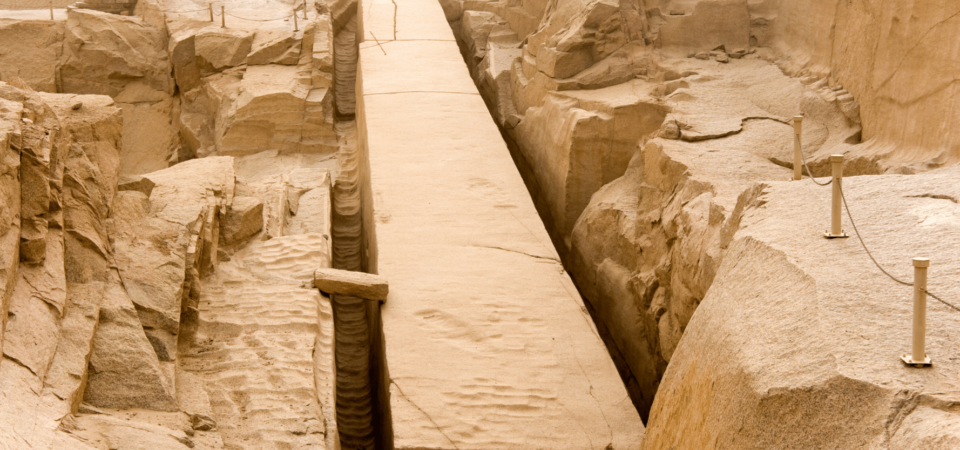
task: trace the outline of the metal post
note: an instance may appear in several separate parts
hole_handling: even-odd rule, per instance
[[[841,215],[842,199],[841,195],[842,181],[842,166],[844,159],[844,155],[831,155],[830,160],[832,168],[832,190],[831,225],[830,231],[824,234],[827,239],[838,238],[845,238],[849,236],[844,233],[841,227]]]
[[[794,129],[795,133],[794,138],[794,180],[801,180],[802,176],[801,132],[803,116],[796,116],[793,118],[794,124]]]
[[[221,14],[222,24],[222,28],[225,28],[225,8],[222,4],[221,7]]]
[[[306,1],[303,6],[304,6],[303,9],[304,16],[303,14],[303,19],[308,20],[307,11],[307,6]]]
[[[213,6],[212,2],[208,4],[209,8],[209,10],[210,22],[214,22],[214,17]]]
[[[295,32],[298,32],[299,30],[298,25],[298,21],[296,13],[294,12],[293,16],[295,28]]]
[[[54,20],[54,13],[53,8],[54,10],[54,4],[53,0],[50,0],[50,19],[53,20]]]
[[[928,258],[913,258],[913,264],[915,269],[914,276],[914,300],[913,319],[912,342],[912,355],[905,354],[900,357],[905,363],[919,367],[928,366],[932,364],[930,359],[925,352],[925,324],[926,302],[927,272],[930,262]]]

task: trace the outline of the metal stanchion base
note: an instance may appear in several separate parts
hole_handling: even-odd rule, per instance
[[[842,231],[839,235],[831,235],[829,231],[825,231],[823,236],[827,239],[835,239],[846,238],[850,237],[846,233]]]
[[[927,367],[932,366],[932,362],[930,358],[925,355],[925,359],[922,361],[914,361],[911,355],[903,354],[901,356],[902,361],[906,364],[916,367]]]

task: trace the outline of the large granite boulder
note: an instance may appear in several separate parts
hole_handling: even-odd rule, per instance
[[[20,20],[0,19],[0,77],[0,81],[9,81],[14,77],[18,77],[35,90],[51,92],[57,92],[58,85],[56,69],[61,56],[64,33],[64,23],[60,21],[38,20]]]
[[[688,324],[664,376],[648,421],[644,450],[675,447],[765,449],[837,448],[946,449],[960,445],[957,411],[949,406],[958,402],[960,365],[952,355],[960,342],[960,312],[928,298],[926,350],[934,366],[921,369],[903,364],[899,355],[910,352],[913,288],[895,283],[875,267],[857,239],[823,240],[822,232],[829,222],[830,190],[808,183],[775,182],[756,187],[746,198],[741,230],[734,236],[710,289]],[[915,176],[859,177],[844,179],[844,193],[862,237],[879,263],[900,280],[912,281],[912,257],[930,257],[928,290],[953,303],[960,292],[948,275],[960,268],[956,258],[960,215],[954,201],[960,194],[955,182],[959,171],[951,169]],[[845,215],[844,227],[848,233],[855,233]],[[884,211],[881,219],[868,211]]]
[[[66,24],[61,73],[64,92],[87,94],[105,94],[124,102],[158,101],[173,93],[175,85],[167,49],[167,37],[163,29],[158,29],[138,18],[81,9],[70,9]]]
[[[641,139],[659,129],[668,110],[651,95],[655,85],[638,81],[592,91],[565,91],[547,95],[542,107],[530,108],[515,130],[522,155],[533,168],[544,201],[549,207],[557,232],[566,239],[594,193],[604,185],[621,176]]]
[[[181,313],[189,308],[196,308],[199,293],[195,289],[200,277],[215,268],[220,214],[232,202],[234,184],[233,157],[213,157],[188,161],[167,169],[145,175],[154,185],[149,197],[140,191],[120,191],[112,216],[114,221],[113,240],[117,264],[125,288],[136,310],[141,324],[160,361],[173,363],[176,359]]]
[[[297,66],[271,64],[267,65],[249,66],[244,73],[234,97],[220,103],[215,137],[220,155],[248,155],[265,150],[277,150],[285,152],[333,152],[336,148],[336,135],[333,129],[332,91],[327,88],[312,89],[309,73],[303,74]],[[305,133],[309,138],[302,142]]]

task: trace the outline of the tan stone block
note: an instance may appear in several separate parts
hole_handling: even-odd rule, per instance
[[[372,274],[334,269],[318,269],[315,273],[314,285],[324,293],[358,297],[370,300],[386,300],[388,292],[388,282],[383,278]]]
[[[259,198],[251,197],[236,197],[230,210],[226,215],[221,223],[221,235],[223,242],[227,244],[237,242],[253,235],[263,229],[264,222],[263,217],[263,203]]]

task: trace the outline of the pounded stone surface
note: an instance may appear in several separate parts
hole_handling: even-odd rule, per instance
[[[197,404],[190,404],[190,413],[206,413],[215,422],[226,447],[255,450],[274,444],[279,448],[338,448],[338,426],[336,422],[333,312],[330,299],[309,286],[316,267],[330,267],[329,227],[331,209],[326,195],[326,206],[319,201],[299,202],[296,215],[321,218],[285,230],[295,229],[297,233],[279,233],[267,239],[252,239],[229,255],[229,259],[221,262],[216,273],[201,280],[199,301],[194,318],[196,325],[186,337],[181,378],[195,380],[194,391],[209,399],[209,412],[197,411]],[[304,188],[298,181],[312,178],[302,172],[316,171],[302,168],[284,174],[292,183],[263,183],[259,200],[262,205],[269,192],[286,192]],[[262,209],[267,222],[284,223],[292,215],[288,209]],[[238,186],[239,191],[247,192],[250,186]]]
[[[452,64],[460,57],[439,5],[432,1],[398,0],[396,13],[398,38],[402,29],[404,40],[388,43],[385,56],[369,33],[381,39],[384,23],[391,23],[395,12],[385,4],[364,5],[362,29],[367,30],[360,52],[358,99],[360,139],[369,153],[372,195],[376,196],[376,239],[371,270],[390,280],[390,300],[381,307],[388,379],[383,384],[388,391],[396,449],[579,448],[636,448],[644,429],[588,316],[580,298],[561,265],[508,152],[464,66]]]

